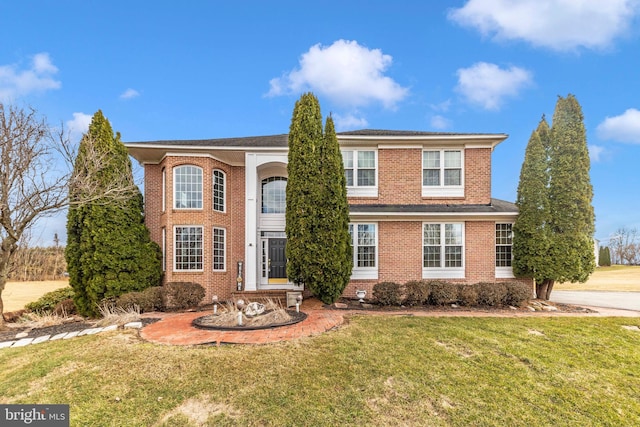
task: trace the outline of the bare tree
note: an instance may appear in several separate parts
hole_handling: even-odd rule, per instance
[[[632,265],[640,263],[640,243],[637,229],[633,228],[630,229],[625,227],[617,230],[614,236],[609,241],[609,245],[611,248],[615,264],[630,264]]]
[[[83,196],[75,199],[73,203],[83,203],[99,200],[105,203],[112,203],[129,198],[136,184],[126,176],[113,180],[106,189],[103,185],[97,186],[91,175],[100,171],[101,165],[106,164],[99,151],[92,148],[93,144],[84,144],[87,148],[82,157],[85,165],[73,167],[78,148],[68,140],[63,127],[55,130],[31,108],[21,108],[0,104],[0,330],[4,327],[2,294],[7,281],[12,260],[21,240],[38,219],[54,214],[68,205],[68,190],[70,185]]]

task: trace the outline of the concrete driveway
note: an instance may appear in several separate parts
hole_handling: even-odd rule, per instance
[[[628,310],[640,311],[640,292],[610,292],[588,291],[570,291],[552,290],[550,301],[554,302],[587,306],[612,308]]]

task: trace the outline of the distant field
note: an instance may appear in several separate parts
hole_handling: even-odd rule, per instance
[[[581,290],[604,291],[636,291],[640,292],[640,266],[623,266],[617,265],[609,267],[598,267],[586,283],[569,283],[557,284],[553,289],[562,290]]]
[[[41,281],[19,282],[8,282],[2,294],[2,299],[4,303],[4,312],[10,312],[24,308],[25,304],[35,301],[46,293],[60,288],[68,286],[68,280],[57,280],[53,281]]]

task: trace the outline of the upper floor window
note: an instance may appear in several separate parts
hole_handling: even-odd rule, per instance
[[[202,209],[203,191],[203,173],[200,167],[188,165],[174,167],[174,209]]]
[[[353,150],[351,151],[342,151],[347,187],[374,187],[376,184],[376,152],[373,150]]]
[[[166,208],[166,169],[162,167],[161,176],[161,187],[162,185],[161,194],[161,202],[162,212],[165,212]]]
[[[426,273],[426,277],[441,278],[449,278],[464,277],[464,264],[463,260],[464,248],[464,236],[462,223],[425,223],[423,226],[423,268]]]
[[[220,212],[225,212],[225,173],[220,170],[213,170],[213,210]]]
[[[262,213],[267,214],[284,214],[286,211],[286,192],[287,178],[283,177],[272,177],[262,180],[261,190],[262,200]]]
[[[464,196],[463,181],[463,150],[446,150],[423,150],[423,196],[440,196],[444,197],[455,196]]]
[[[175,270],[191,270],[199,271],[203,270],[203,227],[199,226],[176,226],[174,229],[175,233],[174,244],[174,258]]]

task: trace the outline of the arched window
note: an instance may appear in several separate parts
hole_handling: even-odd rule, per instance
[[[287,178],[283,177],[272,177],[262,180],[262,213],[267,214],[283,214],[286,210],[286,192]]]
[[[226,181],[224,172],[220,170],[213,170],[213,210],[220,212],[225,212],[225,185]]]
[[[202,209],[203,191],[203,173],[200,167],[189,165],[174,167],[174,209]]]

